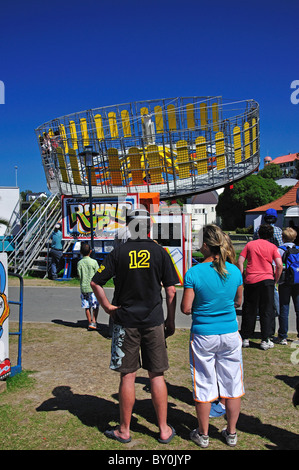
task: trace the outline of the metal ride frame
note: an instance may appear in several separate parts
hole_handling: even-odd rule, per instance
[[[259,104],[253,100],[224,100],[218,97],[185,97],[135,102],[98,108],[80,112],[57,118],[41,125],[35,131],[39,144],[48,187],[51,192],[67,195],[88,195],[89,186],[88,171],[81,153],[90,145],[94,154],[91,174],[92,195],[123,195],[129,193],[159,192],[161,200],[200,193],[222,187],[246,176],[257,170],[260,161],[259,126]]]

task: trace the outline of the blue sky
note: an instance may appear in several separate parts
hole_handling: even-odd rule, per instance
[[[299,151],[299,105],[291,104],[291,83],[299,78],[299,4],[297,0],[274,1],[260,0],[241,1],[163,0],[140,1],[132,0],[83,0],[41,2],[37,0],[1,2],[0,56],[1,60],[0,79],[5,84],[5,103],[0,105],[0,186],[16,186],[15,169],[17,165],[17,182],[21,191],[29,189],[35,192],[48,190],[34,131],[40,124],[66,114],[102,106],[133,101],[184,96],[222,95],[226,99],[254,99],[260,103],[261,162],[266,155],[274,157]]]

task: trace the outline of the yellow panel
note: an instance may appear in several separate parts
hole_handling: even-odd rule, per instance
[[[148,109],[149,108],[144,107],[140,109],[140,112],[141,116],[146,115],[148,115],[149,114]]]
[[[99,114],[98,114],[94,116],[94,118],[96,129],[97,137],[99,140],[103,140],[104,138],[104,133],[102,120],[102,116]]]
[[[241,138],[240,127],[236,126],[235,127],[233,130],[234,140],[234,144],[235,162],[236,164],[241,162],[242,160],[242,153]]]
[[[153,183],[160,183],[162,180],[161,164],[160,159],[159,147],[156,145],[149,145],[147,148],[147,157],[150,175],[150,182]]]
[[[116,113],[114,112],[110,112],[109,114],[108,112],[108,117],[110,129],[111,137],[114,138],[118,138],[118,130],[116,117]]]
[[[59,165],[60,173],[61,173],[62,181],[66,183],[69,183],[69,180],[66,165],[65,159],[64,155],[63,150],[61,147],[57,147],[56,151],[57,153],[57,157]]]
[[[208,120],[207,115],[207,104],[205,103],[200,103],[200,115],[201,127],[203,130],[206,129]]]
[[[226,164],[225,163],[225,151],[224,140],[224,136],[223,132],[218,132],[215,136],[216,153],[217,165],[217,170],[221,170],[225,168]]]
[[[168,105],[167,109],[168,117],[169,129],[172,130],[176,130],[177,128],[176,119],[175,110],[175,106],[173,105]]]
[[[129,156],[131,173],[132,175],[132,184],[134,185],[138,185],[143,184],[143,172],[141,166],[141,153],[139,148],[135,147],[131,147],[128,152]]]
[[[50,128],[48,133],[50,137],[53,137],[54,135],[53,130]]]
[[[195,139],[196,146],[196,152],[197,166],[197,170],[199,175],[207,173],[208,169],[207,162],[207,156],[206,141],[205,137],[201,136]]]
[[[250,157],[250,135],[249,124],[250,123],[246,122],[244,124],[244,147],[245,159],[251,158]]]
[[[62,141],[64,147],[65,153],[68,153],[68,143],[67,141],[65,129],[64,125],[61,124],[59,127],[59,131]]]
[[[164,132],[163,114],[162,107],[160,106],[156,106],[155,108],[154,106],[155,118],[156,128],[156,132],[159,133]]]
[[[219,130],[218,122],[219,120],[218,103],[212,103],[212,112],[213,130],[216,132],[220,131]]]
[[[124,137],[130,137],[131,135],[131,128],[130,123],[129,112],[126,110],[122,110],[121,113],[122,122],[123,130]]]
[[[257,151],[257,129],[256,118],[253,118],[252,121],[252,150],[253,156]]]
[[[120,165],[120,162],[118,154],[118,150],[115,148],[111,148],[107,150],[109,151],[108,152],[109,168],[111,180],[111,184],[114,185],[121,186],[122,184],[122,177]]]
[[[89,137],[87,127],[87,122],[85,118],[81,118],[80,120],[80,124],[82,137],[82,142],[83,146],[88,146],[89,144]]]
[[[181,140],[176,143],[177,155],[178,172],[179,176],[180,179],[187,178],[190,176],[190,167],[188,150],[188,146],[187,141],[183,140]]]
[[[72,171],[73,176],[73,180],[75,184],[80,185],[82,184],[82,181],[80,172],[78,164],[78,160],[77,158],[76,151],[73,149],[69,149],[69,159]]]
[[[190,103],[186,105],[187,119],[187,127],[190,129],[194,129],[195,125],[194,116],[194,107],[193,103]]]
[[[73,149],[77,150],[78,148],[78,142],[77,135],[76,126],[74,121],[69,121],[69,125],[71,137],[72,145]]]

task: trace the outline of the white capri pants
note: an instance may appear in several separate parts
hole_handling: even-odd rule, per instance
[[[242,341],[240,336],[238,332],[218,335],[200,335],[191,333],[190,344],[190,366],[193,385],[193,397],[196,402],[212,402],[220,397],[225,398],[238,398],[245,394],[243,379]]]

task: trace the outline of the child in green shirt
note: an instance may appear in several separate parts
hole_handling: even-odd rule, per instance
[[[77,270],[80,281],[81,299],[81,307],[85,309],[86,316],[88,323],[88,330],[97,330],[97,319],[99,307],[99,304],[94,294],[90,285],[91,280],[99,268],[98,263],[96,260],[90,257],[91,251],[90,247],[88,243],[84,242],[85,243],[81,243],[81,247],[80,251],[83,257],[77,264]]]

